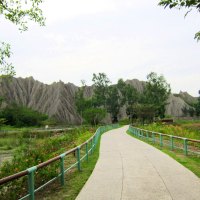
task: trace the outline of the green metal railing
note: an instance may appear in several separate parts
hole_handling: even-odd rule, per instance
[[[91,138],[79,146],[72,149],[68,151],[45,162],[41,163],[36,166],[34,166],[18,173],[4,178],[0,179],[0,185],[2,185],[20,178],[26,176],[28,181],[28,190],[26,195],[20,198],[20,200],[28,199],[33,200],[35,199],[35,193],[39,191],[51,183],[58,179],[60,179],[60,184],[63,186],[65,183],[65,173],[69,171],[71,169],[75,167],[77,167],[78,171],[81,171],[81,162],[85,160],[89,161],[89,156],[93,153],[101,135],[103,133],[109,130],[120,127],[118,126],[120,125],[116,124],[114,125],[111,125],[99,127]],[[59,160],[60,162],[60,173],[55,177],[44,184],[37,188],[35,188],[35,175],[36,171],[40,169],[53,163]],[[65,164],[64,160],[67,155],[72,154],[73,152],[75,156],[76,154],[76,162],[74,163],[66,169],[65,168]],[[81,156],[81,150],[83,151],[84,146],[85,147],[85,151],[84,155]],[[6,184],[5,187],[7,187]]]
[[[128,131],[130,132],[136,137],[150,141],[155,144],[156,143],[157,143],[161,146],[160,147],[166,146],[173,150],[177,149],[182,150],[185,155],[194,154],[200,155],[200,140],[196,140],[172,135],[165,134],[151,131],[138,128],[137,127],[129,126],[129,127]]]

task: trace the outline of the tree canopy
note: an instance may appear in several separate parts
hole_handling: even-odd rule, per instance
[[[16,0],[0,0],[0,16],[2,16],[7,20],[16,25],[21,32],[24,31],[28,30],[28,21],[33,21],[38,23],[39,25],[44,26],[45,24],[45,19],[42,14],[42,10],[38,6],[44,1],[42,0],[22,0],[24,1]],[[0,41],[0,75],[12,76],[16,74],[15,73],[13,65],[7,61],[10,58],[11,54],[11,49],[10,44],[6,43],[7,42]]]
[[[105,109],[106,106],[106,100],[108,89],[108,87],[110,83],[110,81],[105,73],[102,73],[96,74],[94,72],[92,80],[94,84],[94,99],[97,107],[98,106],[104,106]]]
[[[162,75],[158,76],[155,72],[151,72],[151,73],[147,75],[147,82],[144,90],[143,101],[146,104],[152,105],[156,111],[155,116],[163,118],[165,114],[165,107],[167,103],[167,100],[171,91],[171,90],[170,86]]]
[[[109,85],[110,82],[108,78],[105,73],[93,74],[94,89],[92,96],[87,98],[84,96],[85,88],[85,84],[76,92],[75,97],[75,103],[78,113],[84,118],[86,122],[93,124],[97,124],[106,116],[106,112],[109,113],[112,121],[114,123],[118,122],[118,118],[120,117],[120,110],[126,110],[126,114],[133,123],[133,119],[140,119],[143,123],[146,121],[152,122],[154,119],[154,117],[164,117],[165,113],[165,107],[167,103],[167,100],[171,91],[170,86],[162,75],[160,76],[155,73],[154,71],[147,75],[147,81],[144,87],[144,92],[139,92],[130,84],[123,81],[123,79],[119,79],[117,84],[113,85]]]
[[[188,9],[188,10],[185,15],[186,17],[188,13],[194,9],[196,9],[199,13],[200,11],[200,0],[160,0],[159,4],[160,6],[169,7],[170,9],[174,8],[178,8],[179,9],[184,8]],[[200,39],[200,32],[197,32],[195,35],[195,40],[196,38],[198,42]]]

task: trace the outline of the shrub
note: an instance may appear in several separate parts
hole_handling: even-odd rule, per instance
[[[11,107],[7,107],[2,110],[0,117],[5,119],[6,120],[5,124],[14,126],[18,127],[29,126],[39,126],[43,123],[41,122],[45,120],[49,117],[47,115],[40,113],[29,108],[16,105],[12,105]]]
[[[42,139],[38,140],[33,138],[25,138],[21,137],[21,146],[14,154],[12,161],[8,162],[4,162],[0,170],[0,178],[2,178],[19,172],[43,162],[60,154],[77,145],[77,141],[79,144],[88,139],[91,134],[91,132],[88,135],[88,129],[84,128],[82,129],[77,129],[69,130],[61,135],[55,135],[52,137],[41,140]],[[27,193],[28,190],[27,185],[27,177],[23,177],[14,181],[10,182],[5,185],[0,186],[0,192],[1,200],[8,199],[18,199]],[[36,171],[35,176],[35,184],[36,188],[40,186],[49,180],[58,175],[59,171],[59,161]],[[90,128],[90,132],[95,130],[91,129]]]

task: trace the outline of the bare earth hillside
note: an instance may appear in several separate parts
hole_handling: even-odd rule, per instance
[[[80,124],[81,120],[80,116],[76,112],[74,101],[75,92],[78,90],[78,87],[73,84],[69,83],[65,84],[62,82],[55,82],[50,85],[45,84],[35,80],[31,77],[27,78],[14,78],[10,80],[2,80],[0,83],[0,96],[4,97],[6,104],[16,103],[20,105],[26,106],[47,114],[52,117],[54,117],[60,121],[70,124]],[[185,94],[184,98],[180,98],[184,95],[175,96],[171,94],[168,101],[169,104],[166,107],[166,114],[175,116],[177,117],[182,115],[182,109],[184,106],[188,107],[188,105],[185,101]],[[145,82],[134,79],[132,80],[127,80],[126,83],[133,85],[138,91],[142,92]],[[93,86],[87,86],[85,90],[85,96],[90,97],[93,92]],[[120,117],[126,117],[124,111],[121,111]],[[192,98],[196,99],[190,96],[190,102]]]

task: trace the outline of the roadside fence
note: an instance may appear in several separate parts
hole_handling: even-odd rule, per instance
[[[177,149],[182,150],[185,155],[193,154],[200,155],[200,140],[191,139],[189,138],[185,138],[177,136],[160,133],[134,127],[130,125],[128,130],[136,137],[140,138],[141,139],[147,139],[145,140],[150,141],[154,144],[157,143],[161,146],[159,147],[164,147],[164,146],[168,147],[172,150],[173,150]]]
[[[43,189],[51,183],[58,179],[60,179],[60,184],[63,186],[65,183],[65,174],[70,170],[73,168],[77,167],[78,171],[81,171],[81,162],[85,161],[89,161],[89,156],[93,153],[100,138],[101,134],[112,129],[120,127],[118,126],[120,125],[117,124],[113,125],[102,126],[98,128],[92,137],[82,144],[78,146],[51,159],[37,165],[38,166],[33,166],[25,170],[7,177],[0,179],[0,185],[1,189],[5,189],[6,191],[6,187],[8,187],[9,182],[10,182],[14,181],[23,177],[27,177],[28,189],[27,194],[24,196],[19,198],[19,200],[23,200],[27,199],[34,200],[35,198],[35,193]],[[59,172],[56,177],[55,177],[42,185],[36,188],[35,187],[36,177],[37,171],[50,165],[56,162],[56,161],[59,162]],[[65,159],[71,154],[74,154],[76,157],[76,161],[67,168],[65,166]]]

